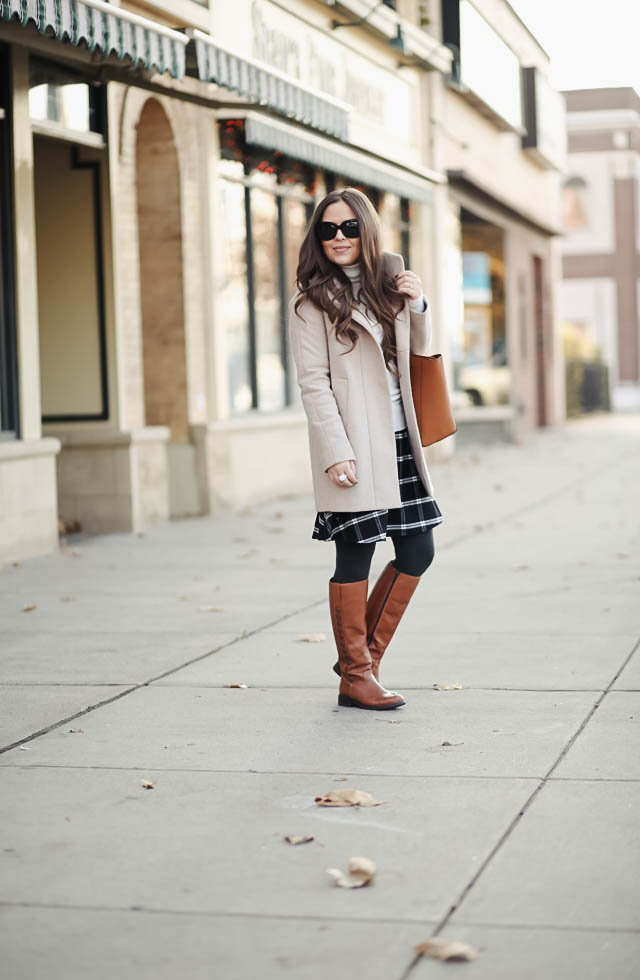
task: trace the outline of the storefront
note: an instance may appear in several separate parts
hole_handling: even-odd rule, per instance
[[[457,439],[518,439],[534,427],[552,424],[564,418],[564,388],[560,335],[555,314],[555,286],[558,276],[557,236],[560,231],[560,177],[564,163],[566,141],[563,98],[548,83],[548,56],[508,5],[466,0],[443,3],[443,38],[456,53],[453,73],[445,91],[446,130],[443,141],[449,189],[448,264],[445,305],[451,328],[451,356],[459,432]],[[451,274],[457,252],[459,276]]]
[[[98,474],[92,459],[82,452],[83,434],[109,439],[117,432],[119,408],[110,211],[106,66],[116,77],[127,78],[130,71],[167,72],[176,79],[184,75],[185,37],[176,32],[96,0],[56,0],[49,4],[27,5],[10,0],[0,6],[0,248],[2,252],[0,296],[0,496],[0,557],[5,558],[37,554],[56,547],[61,525],[80,526],[86,512],[99,527],[115,527],[108,502],[116,483],[121,497],[140,503],[139,481],[127,458],[116,471],[113,458]]]
[[[309,488],[306,431],[289,349],[285,311],[293,288],[298,252],[312,208],[326,190],[351,183],[361,187],[380,210],[386,248],[402,253],[428,284],[436,279],[434,201],[444,181],[422,157],[423,70],[413,54],[403,54],[403,71],[387,36],[357,31],[334,32],[332,8],[320,13],[303,2],[287,13],[272,3],[220,4],[211,14],[212,34],[197,29],[204,19],[200,5],[194,26],[178,31],[99,0],[54,0],[29,16],[17,0],[1,6],[0,41],[7,53],[0,82],[0,178],[7,189],[0,214],[2,277],[0,300],[0,464],[5,505],[0,516],[1,556],[17,557],[54,548],[59,525],[91,532],[138,529],[175,517],[242,505]],[[433,41],[419,57],[447,66],[442,47]]]

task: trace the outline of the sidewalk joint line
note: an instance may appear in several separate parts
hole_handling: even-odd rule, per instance
[[[245,631],[232,639],[209,651],[151,678],[128,687],[112,697],[101,701],[69,716],[57,721],[6,746],[0,747],[0,755],[4,754],[52,731],[70,722],[86,715],[102,707],[118,700],[138,690],[148,687],[156,681],[179,671],[249,637],[315,606],[320,604],[325,600],[317,600],[310,604],[285,615],[265,625],[257,627],[253,630]]]
[[[549,780],[589,722],[609,692],[640,646],[640,639],[638,639],[625,659],[577,729],[568,741],[552,765],[517,813],[476,871],[443,918],[437,924],[431,936],[437,936],[447,925],[498,852],[502,848]],[[397,980],[409,980],[410,975],[421,958],[421,954],[416,954]]]
[[[88,912],[121,914],[125,913],[183,917],[220,918],[296,921],[318,921],[330,923],[344,923],[345,916],[334,916],[323,914],[273,913],[207,910],[203,909],[162,908],[140,905],[99,905],[38,901],[15,901],[0,899],[0,908],[17,908],[50,910],[64,912]],[[468,928],[483,928],[574,933],[593,932],[633,935],[640,934],[640,927],[628,927],[613,925],[598,925],[543,923],[509,923],[460,920],[459,924]],[[435,920],[431,918],[410,918],[347,916],[346,921],[357,924],[382,924],[430,926]]]

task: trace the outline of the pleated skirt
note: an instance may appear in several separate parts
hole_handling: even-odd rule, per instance
[[[427,493],[413,458],[407,428],[395,432],[397,464],[401,501],[401,507],[384,510],[374,510],[359,512],[317,512],[312,536],[314,540],[331,541],[337,537],[357,543],[370,543],[385,540],[387,536],[406,536],[422,532],[441,523],[444,519],[434,498]]]

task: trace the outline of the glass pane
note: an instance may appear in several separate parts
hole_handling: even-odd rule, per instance
[[[281,330],[278,273],[278,244],[277,239],[278,213],[276,196],[258,189],[251,189],[251,206],[254,261],[256,337],[257,347],[258,404],[262,411],[272,411],[282,408],[285,403],[285,391],[284,372],[281,355]]]
[[[305,235],[308,223],[307,212],[307,205],[295,199],[285,198],[283,202],[283,213],[285,260],[285,276],[287,301],[291,297],[295,289],[295,280],[300,248]],[[289,403],[299,404],[300,399],[299,388],[295,380],[295,369],[290,349],[287,353],[289,382]]]
[[[215,291],[217,297],[219,322],[223,324],[227,366],[229,411],[233,414],[248,411],[252,405],[249,362],[249,321],[247,281],[245,204],[245,191],[242,185],[220,180],[218,186],[219,228],[221,242]]]
[[[31,119],[38,122],[55,123],[66,129],[81,132],[99,132],[101,127],[98,116],[96,92],[91,86],[76,75],[59,66],[32,58],[30,64],[29,110]]]
[[[383,195],[380,207],[380,217],[382,228],[382,243],[385,250],[401,254],[402,250],[402,219],[400,198],[394,194],[387,192]]]
[[[457,388],[465,393],[469,404],[480,406],[492,406],[510,403],[511,378],[507,357],[505,306],[505,273],[503,239],[503,230],[482,220],[470,212],[462,211],[462,246],[464,321],[461,349],[454,365],[454,373]]]

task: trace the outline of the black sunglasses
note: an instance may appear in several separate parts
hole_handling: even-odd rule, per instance
[[[339,229],[345,238],[354,239],[360,237],[360,231],[358,219],[349,219],[344,221],[339,225],[332,222],[322,221],[318,223],[318,235],[321,241],[329,241],[335,239]]]

